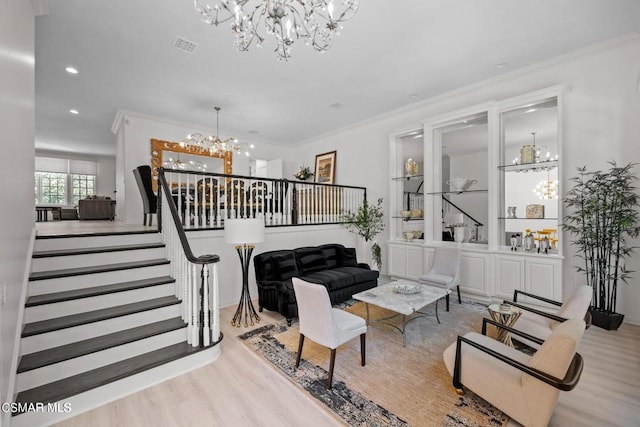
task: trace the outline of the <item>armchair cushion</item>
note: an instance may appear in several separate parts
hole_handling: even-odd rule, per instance
[[[327,269],[327,264],[321,250],[317,248],[301,248],[295,250],[295,257],[297,261],[299,272],[303,275],[307,275],[307,274],[325,270]]]
[[[563,303],[556,313],[557,315],[568,319],[575,318],[584,318],[586,310],[589,306],[592,296],[592,288],[587,285],[582,285],[577,288],[569,299]]]

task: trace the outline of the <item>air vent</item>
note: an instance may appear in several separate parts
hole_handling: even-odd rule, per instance
[[[336,102],[328,106],[334,109],[339,109],[345,106],[341,103],[340,102]]]
[[[174,47],[180,50],[184,51],[188,53],[193,54],[196,49],[198,46],[198,44],[185,39],[178,36],[175,41],[174,43]]]

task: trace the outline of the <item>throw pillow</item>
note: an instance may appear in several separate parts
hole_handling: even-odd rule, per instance
[[[325,259],[328,269],[332,269],[339,266],[339,259],[340,259],[338,251],[338,247],[333,245],[324,245],[320,247],[320,248]]]
[[[319,249],[315,248],[303,248],[295,251],[295,255],[298,265],[299,270],[303,275],[319,271],[327,270],[327,264],[324,257]]]
[[[344,267],[357,267],[357,263],[356,252],[355,248],[344,248],[343,250],[341,266]]]
[[[281,280],[286,280],[299,276],[295,259],[293,254],[285,254],[287,255],[276,256],[272,258],[273,265],[277,273]]]

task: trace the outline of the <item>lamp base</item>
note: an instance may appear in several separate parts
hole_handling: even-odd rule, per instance
[[[242,319],[244,316],[244,326],[248,328],[249,324],[253,327],[255,323],[259,323],[260,319],[252,303],[250,295],[248,283],[249,263],[254,246],[248,245],[240,245],[235,247],[239,256],[242,268],[243,282],[241,295],[239,303],[231,322],[232,326],[240,327],[242,323]]]

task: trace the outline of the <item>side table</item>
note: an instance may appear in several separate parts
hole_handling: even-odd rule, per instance
[[[492,304],[487,307],[492,320],[511,328],[516,322],[522,313],[518,308],[509,305],[507,308],[500,304]],[[504,329],[498,328],[497,340],[513,348],[513,344],[511,338],[510,333]]]

